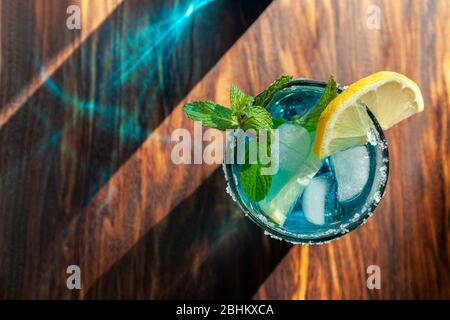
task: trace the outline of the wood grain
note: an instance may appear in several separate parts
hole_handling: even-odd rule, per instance
[[[0,128],[8,121],[45,82],[72,54],[87,38],[108,16],[123,0],[116,0],[98,1],[93,5],[88,0],[66,1],[48,1],[38,0],[33,3],[22,1],[6,1],[0,4],[0,10],[5,16],[0,20],[7,23],[2,26],[1,30],[14,30],[5,34],[1,39],[14,39],[14,42],[6,41],[3,45],[7,45],[7,50],[1,50],[2,54],[1,61],[7,62],[7,66],[3,65],[1,74],[7,77],[0,79],[0,85],[4,82],[8,85],[1,85],[2,91],[0,97],[1,106],[0,119]],[[64,10],[71,5],[77,5],[80,9],[82,29],[67,31],[63,33],[52,33],[53,29],[62,29],[68,16]],[[30,62],[25,73],[15,74],[15,66],[24,60]],[[35,13],[31,20],[27,14],[34,8]],[[23,50],[33,42],[33,50]],[[42,39],[33,37],[34,35],[50,37]],[[27,32],[35,28],[36,33]],[[11,85],[11,80],[15,81],[15,85]]]
[[[419,83],[425,98],[425,112],[403,122],[387,132],[390,154],[390,176],[387,195],[367,224],[340,240],[325,246],[307,248],[296,246],[255,294],[254,298],[273,298],[296,299],[300,298],[327,299],[381,298],[385,299],[450,298],[449,260],[450,240],[449,236],[450,216],[449,147],[449,120],[450,58],[449,33],[450,3],[446,1],[384,1],[333,2],[303,1],[301,6],[294,6],[292,1],[279,2],[280,7],[268,12],[273,15],[271,21],[282,14],[282,4],[290,6],[294,12],[283,20],[283,27],[292,27],[296,24],[311,26],[318,26],[310,12],[321,12],[320,21],[328,21],[332,26],[321,24],[320,33],[307,33],[302,35],[306,42],[315,43],[316,49],[308,52],[317,56],[311,60],[320,60],[343,82],[348,83],[364,75],[381,69],[394,70],[406,74]],[[366,15],[365,10],[369,4],[379,4],[382,15],[381,31],[372,31],[365,28]],[[380,266],[382,274],[382,290],[368,290],[365,285],[367,267],[372,264]],[[263,37],[264,30],[260,30],[258,37]]]
[[[107,251],[101,251],[99,257],[84,273],[83,281],[92,281],[106,270],[113,261],[123,255],[132,243],[136,242],[151,224],[159,221],[158,208],[173,207],[198,185],[202,178],[203,167],[188,173],[181,168],[171,173],[162,160],[168,160],[168,154],[157,150],[168,150],[167,144],[172,128],[164,124],[179,124],[181,113],[169,118],[174,107],[219,59],[222,55],[246,29],[268,3],[262,0],[257,6],[242,2],[216,2],[209,11],[200,11],[190,20],[182,19],[187,3],[160,1],[136,1],[132,0],[117,8],[104,24],[85,41],[42,87],[38,89],[1,129],[1,207],[0,214],[1,242],[6,251],[2,257],[0,278],[1,296],[34,298],[45,297],[72,297],[73,292],[67,290],[65,283],[67,263],[89,263],[93,250],[81,248],[79,242],[99,226],[99,239],[105,236],[104,231],[109,230],[123,246],[113,240]],[[108,180],[151,134],[151,140],[146,142],[152,147],[144,152],[155,156],[154,160],[142,161],[143,175],[161,177],[142,180],[143,188],[154,181],[153,191],[164,190],[164,194],[150,194],[142,199],[154,202],[155,216],[143,216],[144,207],[137,212],[131,210],[133,198],[121,193],[107,192],[114,206],[116,199],[129,202],[129,214],[136,216],[135,221],[122,217],[87,215],[80,211]],[[132,228],[123,233],[116,231],[119,220],[124,222],[123,226]],[[103,221],[110,218],[118,222],[103,230]],[[177,190],[185,179],[194,185]],[[81,225],[85,223],[89,230],[82,230]],[[223,41],[217,42],[216,37],[223,37]],[[101,200],[103,207],[109,201]],[[168,176],[159,175],[168,171]],[[139,188],[136,182],[131,186]]]
[[[36,91],[27,102],[0,130],[0,172],[1,179],[0,210],[0,297],[67,298],[200,298],[311,299],[450,298],[450,165],[448,161],[450,71],[450,3],[446,1],[385,1],[279,0],[272,3],[250,27],[249,6],[240,8],[241,26],[227,31],[233,24],[224,18],[205,25],[211,11],[206,10],[198,18],[165,65],[170,72],[157,73],[166,81],[152,81],[146,89],[159,84],[164,93],[149,92],[142,101],[138,98],[144,77],[139,72],[114,92],[99,92],[98,105],[116,105],[130,113],[151,103],[155,108],[136,123],[150,132],[130,141],[120,135],[120,128],[127,120],[118,113],[113,118],[67,107],[69,101],[55,97],[47,85]],[[419,84],[425,97],[425,112],[403,122],[387,132],[391,164],[387,194],[369,222],[338,241],[322,246],[293,246],[269,238],[242,216],[224,191],[223,176],[216,166],[198,165],[176,166],[170,160],[172,144],[168,138],[174,129],[183,127],[192,131],[192,124],[180,110],[186,101],[208,98],[227,105],[229,83],[234,82],[246,92],[256,94],[281,73],[325,80],[331,73],[343,84],[380,70],[392,70],[407,74]],[[66,91],[80,98],[93,98],[101,80],[114,71],[105,63],[91,58],[121,40],[111,35],[120,28],[126,34],[137,31],[145,19],[136,21],[136,2],[128,1],[58,69],[52,79]],[[83,273],[81,293],[65,289],[65,268],[71,263],[80,264]],[[365,269],[371,264],[380,265],[382,276],[382,290],[367,290]],[[381,31],[366,28],[367,8],[371,3],[381,8]],[[55,130],[63,132],[54,147],[41,149],[31,158],[27,146],[39,145],[50,138]],[[2,76],[2,90],[8,90],[10,76]],[[123,61],[123,51],[118,58],[103,56],[106,61]],[[224,16],[237,7],[223,5]],[[145,2],[149,13],[158,6]],[[215,27],[218,21],[224,21],[210,33],[203,30]],[[206,36],[199,44],[196,35]],[[217,39],[228,40],[218,47]],[[2,42],[8,33],[2,29]]]
[[[186,99],[213,98],[223,104],[228,99],[222,88],[232,81],[255,94],[272,78],[282,72],[323,79],[331,72],[346,83],[381,69],[397,70],[415,79],[424,91],[428,111],[405,122],[388,132],[391,149],[392,166],[388,195],[378,209],[377,214],[367,225],[338,241],[326,246],[316,247],[296,246],[255,294],[253,298],[316,299],[395,298],[445,298],[449,295],[448,260],[449,247],[448,230],[449,225],[447,144],[448,132],[448,119],[446,115],[433,118],[433,109],[448,110],[448,74],[444,74],[445,66],[433,68],[439,76],[437,95],[443,97],[440,105],[433,105],[428,87],[433,86],[429,77],[429,64],[419,55],[421,46],[427,48],[427,55],[431,53],[427,40],[416,36],[422,32],[426,35],[430,30],[418,30],[417,23],[423,20],[437,21],[432,30],[442,28],[440,15],[449,10],[445,4],[411,2],[401,4],[379,3],[383,12],[389,12],[391,19],[401,19],[403,11],[410,13],[411,23],[401,28],[396,22],[392,27],[389,20],[383,19],[385,31],[357,30],[357,25],[365,26],[366,19],[365,10],[370,3],[303,1],[301,5],[293,1],[275,2],[202,81],[199,88],[195,88]],[[417,152],[426,152],[428,144],[436,146],[436,142],[421,135],[435,123],[442,123],[441,131],[431,135],[438,141],[439,152],[433,153],[435,167],[431,171],[426,160],[418,161]],[[373,264],[379,265],[383,273],[382,290],[371,291],[366,288],[366,268]],[[301,34],[282,32],[295,29],[298,24],[312,27]],[[99,285],[103,287],[117,277],[119,266]],[[347,8],[348,19],[338,20],[343,8]],[[309,42],[314,44],[314,50],[301,50],[300,42],[306,49]],[[398,42],[393,39],[412,37],[410,41]],[[267,39],[268,29],[273,32],[273,36]],[[259,58],[239,60],[241,56]],[[433,45],[446,46],[441,40]],[[320,32],[313,27],[321,23]],[[422,216],[427,213],[431,215],[428,220]],[[440,63],[446,61],[439,56]],[[263,42],[270,39],[270,45]]]

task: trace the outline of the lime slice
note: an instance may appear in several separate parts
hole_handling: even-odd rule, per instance
[[[367,138],[367,134],[372,123],[366,111],[366,106],[371,110],[383,129],[387,129],[416,113],[423,111],[424,107],[423,97],[416,83],[405,76],[394,72],[383,71],[373,74],[354,83],[332,101],[321,115],[317,127],[316,137],[314,143],[314,150],[321,159],[333,153],[364,142]]]
[[[283,225],[287,216],[292,210],[297,200],[321,166],[321,162],[312,150],[312,140],[310,135],[307,130],[298,125],[286,123],[279,127],[279,152],[273,154],[278,156],[278,161],[279,165],[278,172],[273,176],[271,186],[268,193],[264,199],[258,203],[259,207],[265,214],[269,218],[275,223],[279,225]]]

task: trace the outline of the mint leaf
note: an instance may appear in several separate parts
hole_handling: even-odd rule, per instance
[[[272,118],[270,114],[266,109],[259,106],[250,106],[245,108],[242,112],[242,117],[241,126],[243,130],[253,129],[257,130],[262,129],[270,130],[273,126],[273,122]]]
[[[247,163],[241,166],[240,173],[240,177],[243,188],[245,192],[251,201],[257,202],[263,200],[270,188],[272,181],[272,176],[268,175],[261,175],[260,171],[261,165],[257,163],[253,164]]]
[[[235,129],[239,127],[239,123],[237,121],[233,116],[233,114],[231,110],[223,106],[216,104],[211,101],[195,101],[185,105],[183,109],[186,113],[188,117],[195,121],[201,122],[203,126],[214,128],[221,130],[231,129]]]
[[[240,169],[241,179],[241,183],[245,192],[250,200],[257,202],[263,200],[270,188],[272,181],[272,176],[266,175],[262,175],[260,171],[263,166],[260,162],[261,156],[262,155],[258,154],[258,162],[254,164],[250,164],[248,152],[250,150],[246,149],[245,158],[245,164]],[[244,130],[253,129],[257,131],[262,130],[268,130],[267,140],[268,140],[266,145],[268,149],[267,151],[269,158],[271,153],[271,144],[270,146],[273,123],[270,113],[264,108],[257,106],[251,106],[244,109],[242,113],[243,117],[241,125]],[[258,143],[257,148],[259,154],[260,136],[256,137]]]
[[[255,98],[254,105],[260,106],[264,108],[266,108],[269,103],[272,99],[275,94],[275,93],[284,88],[287,83],[292,80],[292,76],[284,75],[278,78],[264,91]]]
[[[238,87],[233,84],[231,84],[230,95],[230,99],[231,107],[234,113],[237,114],[242,111],[245,107],[253,103],[254,99],[253,97],[245,95]]]
[[[318,101],[315,105],[306,115],[301,118],[294,119],[293,122],[300,125],[306,129],[310,132],[316,131],[317,123],[322,113],[326,108],[331,101],[338,95],[337,85],[332,75],[331,76],[322,95]]]
[[[267,140],[268,156],[270,156],[271,152],[272,129],[277,127],[286,121],[283,119],[278,119],[274,122],[270,114],[265,108],[272,99],[276,92],[284,88],[292,78],[291,76],[282,76],[277,79],[263,92],[255,98],[248,96],[233,84],[231,85],[230,96],[231,109],[226,108],[211,101],[196,101],[189,103],[184,106],[184,110],[188,116],[192,120],[201,122],[203,126],[215,128],[221,130],[241,128],[244,130],[253,129],[257,131],[264,130],[268,130]],[[245,164],[240,169],[242,186],[249,199],[253,201],[261,201],[269,191],[273,176],[261,174],[261,156],[258,154],[258,162],[253,164],[249,163],[247,152]],[[258,151],[259,153],[259,139],[258,142]]]
[[[274,118],[273,121],[273,128],[276,129],[280,126],[286,122],[286,119],[285,119],[281,117],[279,118]]]

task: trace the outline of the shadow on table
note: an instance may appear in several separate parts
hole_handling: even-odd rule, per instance
[[[292,245],[271,238],[244,216],[237,206],[225,192],[225,183],[222,170],[218,169],[191,197],[186,199],[161,222],[147,233],[136,245],[89,289],[86,298],[91,299],[119,298],[126,299],[197,299],[234,298],[249,299],[290,249]]]
[[[140,146],[173,109],[247,29],[271,1],[228,1],[128,0],[118,7],[107,19],[32,97],[20,109],[0,130],[0,207],[0,218],[4,223],[0,230],[0,251],[8,253],[0,257],[0,282],[4,282],[0,291],[0,297],[11,298],[26,297],[28,293],[23,291],[27,278],[38,278],[33,273],[41,258],[41,253],[54,242],[58,231],[65,230],[70,222],[117,170]],[[24,250],[30,242],[34,244],[34,250]],[[17,67],[27,69],[27,63]],[[200,3],[209,3],[201,8]]]

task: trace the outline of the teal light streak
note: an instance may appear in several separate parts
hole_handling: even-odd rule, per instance
[[[56,129],[48,136],[31,148],[27,156],[23,159],[23,163],[30,163],[39,155],[46,151],[49,147],[54,146],[61,142],[65,134],[76,127],[77,123],[83,118],[91,119],[95,116],[100,116],[102,125],[99,129],[105,132],[113,134],[119,133],[120,140],[125,143],[139,140],[150,135],[151,131],[139,124],[139,119],[149,117],[153,107],[158,92],[163,89],[161,80],[155,84],[151,81],[158,71],[157,56],[163,50],[166,58],[170,56],[177,42],[194,14],[207,5],[219,0],[198,0],[190,3],[186,10],[180,9],[175,10],[164,19],[141,28],[135,33],[122,36],[116,32],[118,40],[114,41],[109,53],[113,57],[117,55],[122,55],[128,58],[121,62],[121,67],[110,76],[105,78],[99,85],[99,90],[114,95],[120,85],[125,83],[129,78],[139,67],[150,66],[138,74],[145,77],[141,83],[138,98],[137,105],[141,105],[148,88],[152,87],[153,93],[140,116],[137,108],[131,113],[120,106],[113,103],[106,105],[94,100],[89,100],[70,95],[51,78],[46,81],[46,87],[51,93],[62,101],[66,107],[72,108],[80,112],[81,117],[77,117],[60,129]],[[45,127],[52,127],[51,119],[40,111],[37,105],[32,110]],[[2,179],[15,179],[19,173],[19,167],[10,168]],[[61,144],[61,151],[68,156],[75,158],[69,147]],[[103,63],[108,64],[114,63],[100,54],[97,61],[104,59]],[[115,118],[119,118],[119,129],[112,126]],[[105,174],[101,174],[106,181],[110,175],[106,167]],[[103,127],[109,118],[111,118],[111,126]],[[45,74],[46,70],[44,68],[41,73]]]
[[[127,56],[126,60],[121,61],[119,68],[99,84],[99,91],[113,93],[123,85],[138,68],[147,67],[139,75],[145,76],[140,86],[137,104],[141,105],[147,91],[150,86],[153,90],[150,104],[146,105],[143,116],[144,118],[149,116],[157,93],[162,88],[162,83],[151,83],[159,68],[164,68],[164,65],[159,66],[157,61],[159,56],[168,57],[172,52],[191,16],[206,5],[218,0],[200,0],[191,2],[186,10],[175,10],[164,19],[140,28],[138,32],[127,34],[122,37],[118,33],[119,40],[116,40],[112,48],[112,56],[117,55]],[[104,117],[118,117],[120,138],[124,140],[138,140],[151,134],[147,129],[139,125],[139,110],[130,113],[120,106],[116,105],[104,105],[97,101],[85,100],[68,94],[50,78],[46,84],[48,89],[68,106],[83,112],[83,116],[90,117],[95,114]],[[99,128],[110,132],[110,128]],[[51,139],[54,144],[59,139]],[[59,133],[54,134],[59,137]]]
[[[120,64],[124,66],[102,81],[99,85],[99,90],[114,95],[119,84],[123,84],[137,68],[150,64],[150,68],[144,70],[138,74],[144,77],[139,89],[140,93],[137,100],[137,105],[141,106],[148,89],[152,87],[153,93],[146,104],[146,108],[142,111],[137,108],[131,113],[120,106],[113,103],[106,105],[94,100],[89,100],[70,95],[51,78],[46,81],[46,87],[51,93],[62,101],[66,107],[72,108],[80,112],[80,116],[65,124],[62,129],[52,128],[54,125],[49,117],[40,110],[39,106],[33,106],[32,110],[42,124],[50,130],[51,134],[32,146],[23,159],[20,166],[11,166],[0,179],[7,181],[13,181],[17,179],[23,168],[27,166],[50,148],[59,144],[60,152],[66,156],[76,160],[76,156],[69,146],[62,143],[63,138],[69,131],[74,129],[80,120],[84,118],[90,121],[96,116],[100,116],[102,127],[97,128],[111,134],[118,134],[123,144],[139,140],[150,135],[150,131],[139,123],[140,119],[149,117],[153,107],[158,92],[163,89],[163,83],[159,80],[155,85],[152,80],[158,71],[157,57],[161,51],[165,52],[165,57],[169,57],[193,14],[208,4],[218,0],[201,0],[191,2],[187,9],[173,11],[167,18],[143,27],[133,34],[122,36],[116,31],[116,40],[110,49],[113,57],[111,62],[100,54],[97,59],[106,64],[114,63],[114,55],[125,55],[127,59]],[[101,185],[108,180],[112,173],[108,166],[100,171],[98,185]],[[118,129],[112,126],[116,118],[120,126]],[[96,192],[96,185],[91,185],[92,190],[89,194]],[[111,126],[104,126],[108,119],[111,119]],[[45,74],[46,70],[44,68],[41,73]],[[117,158],[113,153],[112,158]]]
[[[185,14],[185,17],[189,17],[193,12],[194,10],[194,6],[191,4],[187,10]]]

